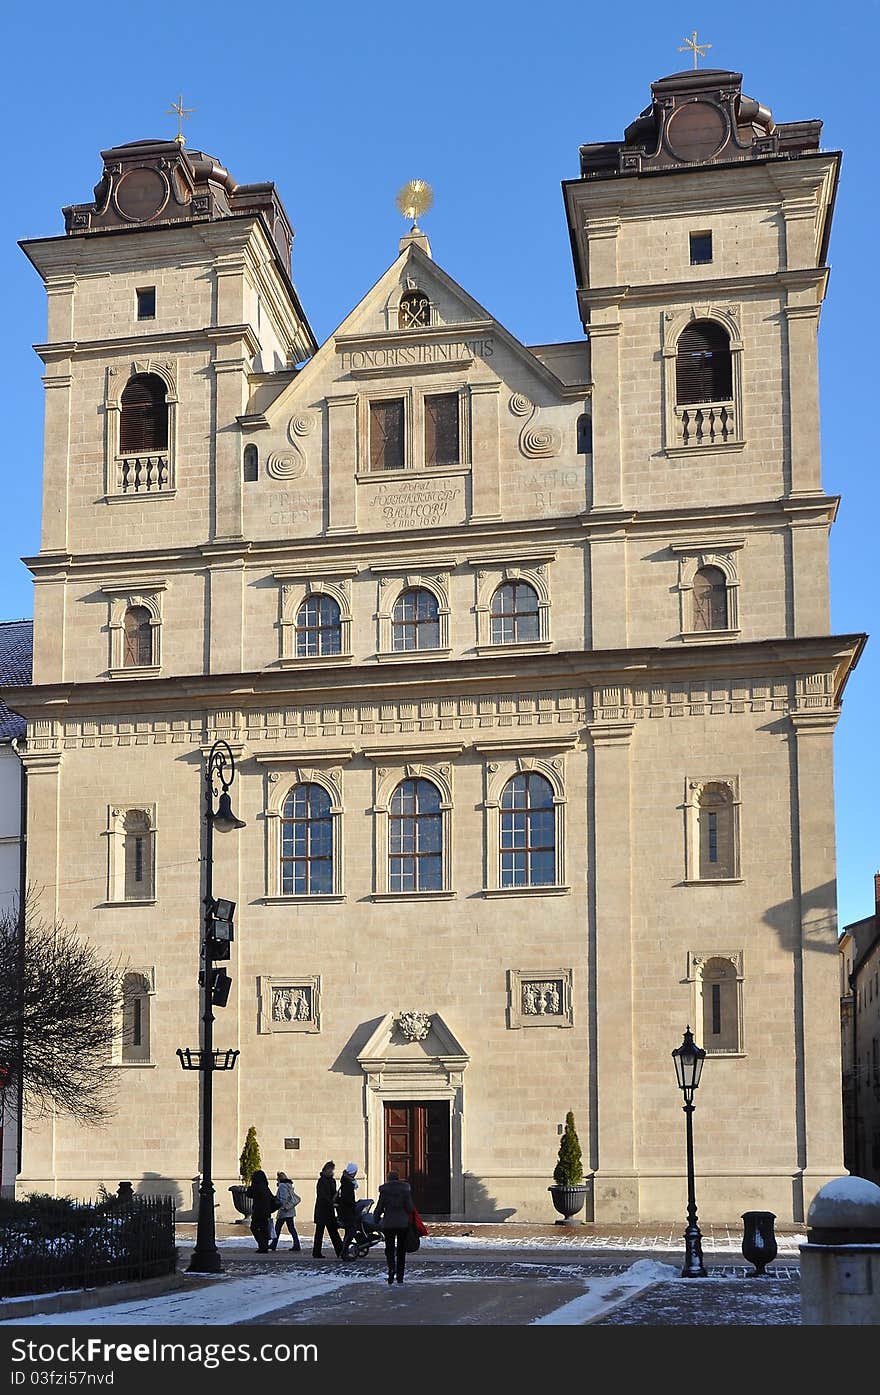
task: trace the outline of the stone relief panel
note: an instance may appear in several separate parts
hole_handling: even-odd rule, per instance
[[[572,969],[565,968],[540,970],[509,969],[508,974],[508,1026],[512,1029],[536,1026],[569,1027],[573,1025],[572,1002]]]
[[[320,976],[299,975],[281,976],[259,976],[257,982],[258,1004],[258,1031],[262,1034],[297,1031],[320,1032]]]
[[[529,459],[539,459],[556,456],[560,453],[562,444],[561,433],[555,428],[548,426],[537,426],[534,421],[538,408],[527,397],[520,393],[515,393],[510,396],[509,407],[513,416],[526,418],[519,434],[519,448],[521,453]]]
[[[403,478],[399,475],[392,481],[359,480],[357,488],[358,527],[379,531],[401,531],[409,529],[427,529],[464,523],[469,515],[469,469],[463,468],[461,474],[445,472],[438,476],[413,472],[412,478]]]

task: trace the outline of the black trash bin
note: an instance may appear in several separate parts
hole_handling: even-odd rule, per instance
[[[749,1211],[742,1214],[744,1233],[742,1244],[742,1252],[745,1258],[755,1266],[755,1273],[749,1277],[763,1276],[766,1266],[776,1257],[778,1250],[774,1232],[775,1213],[767,1211]]]

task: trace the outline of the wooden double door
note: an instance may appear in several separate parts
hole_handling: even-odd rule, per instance
[[[385,1170],[397,1170],[401,1179],[410,1181],[415,1207],[423,1215],[448,1215],[451,1209],[450,1192],[450,1118],[448,1101],[404,1102],[384,1102],[385,1139]]]

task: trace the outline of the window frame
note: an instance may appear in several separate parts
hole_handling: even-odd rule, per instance
[[[106,674],[111,679],[133,680],[162,675],[163,594],[167,588],[165,580],[145,578],[127,585],[106,584],[100,588],[108,602],[109,665]],[[150,664],[125,666],[125,615],[132,608],[144,608],[150,615],[152,651]]]
[[[550,649],[551,642],[551,564],[557,556],[554,551],[543,555],[530,555],[522,566],[508,558],[468,558],[469,563],[475,570],[475,593],[476,647],[479,652],[532,652]],[[509,582],[523,582],[532,587],[538,598],[539,635],[535,640],[496,643],[492,641],[491,609],[493,597],[501,586]]]
[[[685,980],[691,984],[693,1020],[698,1023],[701,1037],[699,1044],[714,1058],[723,1057],[742,1057],[747,1055],[743,1015],[744,986],[744,952],[740,947],[708,950],[688,951]],[[704,1027],[707,1000],[706,989],[724,982],[731,983],[736,1015],[736,1043],[732,1046],[714,1048],[706,1043]],[[716,960],[732,966],[733,976],[723,980],[705,976],[706,970]]]
[[[670,543],[670,551],[678,558],[679,628],[678,639],[686,643],[710,643],[732,639],[741,634],[740,603],[740,582],[737,555],[745,546],[745,540],[740,538],[711,540],[690,539]],[[695,609],[693,591],[696,574],[706,567],[717,567],[725,577],[727,609],[727,627],[723,629],[695,630],[693,624]]]
[[[404,570],[396,574],[392,569],[393,564],[375,569],[383,571],[378,579],[377,622],[377,659],[381,662],[423,662],[428,659],[447,657],[450,652],[450,619],[451,609],[449,601],[450,574],[446,571],[429,575],[419,572]],[[439,642],[437,647],[396,651],[393,647],[393,617],[396,604],[405,592],[419,589],[430,591],[437,602],[439,627],[438,634]]]
[[[276,667],[289,667],[303,665],[318,667],[352,663],[352,578],[356,571],[356,567],[329,568],[323,575],[318,568],[307,573],[276,572],[273,577],[279,587],[279,624],[280,652],[273,662]],[[302,655],[297,653],[297,618],[303,605],[311,599],[324,597],[334,600],[339,608],[340,652],[333,654]]]
[[[714,258],[714,244],[713,233],[711,229],[689,230],[689,265],[694,266],[712,265]],[[709,255],[695,258],[694,253],[695,239],[708,239],[708,245]]]
[[[333,895],[335,886],[336,832],[333,810],[335,792],[323,782],[311,780],[294,782],[289,788],[281,803],[279,834],[280,843],[279,856],[279,893],[282,897],[321,901]],[[326,814],[313,815],[310,805],[304,817],[286,814],[288,805],[297,790],[321,791],[327,801]],[[285,828],[287,824],[302,825],[306,828],[306,851],[302,857],[285,854]],[[285,890],[285,864],[305,862],[307,890]],[[329,856],[313,853],[312,830],[319,823],[329,825],[330,851]],[[311,889],[313,863],[325,863],[329,865],[329,889],[325,891]]]
[[[107,368],[104,407],[104,503],[115,504],[136,500],[142,503],[156,499],[174,497],[176,490],[176,470],[178,423],[178,399],[176,359],[145,359],[112,364]],[[129,463],[137,457],[131,455],[123,456],[121,449],[122,394],[132,378],[143,375],[154,376],[164,383],[167,412],[167,445],[164,451],[143,452],[164,460],[164,469],[156,475],[133,472]]]
[[[692,305],[678,313],[669,310],[662,318],[661,351],[663,380],[664,418],[663,451],[669,458],[689,457],[704,453],[712,454],[741,451],[746,445],[743,392],[743,343],[741,331],[741,306],[729,304],[722,306],[711,303],[707,305]],[[731,360],[732,398],[723,400],[731,404],[733,420],[726,439],[703,439],[685,443],[680,413],[713,404],[679,404],[677,398],[677,370],[678,342],[685,330],[695,323],[705,321],[717,324],[728,336]]]
[[[374,801],[372,810],[374,821],[374,886],[371,899],[375,901],[406,901],[450,898],[454,896],[452,872],[453,866],[453,770],[451,764],[440,762],[407,763],[403,761],[386,761],[384,757],[375,756],[383,762],[376,766],[374,778]],[[426,780],[438,789],[441,838],[441,885],[437,888],[405,890],[391,890],[390,850],[391,800],[397,788],[406,780]]]
[[[685,818],[685,885],[711,886],[735,884],[743,880],[741,861],[741,811],[740,780],[738,775],[716,775],[700,778],[688,777],[685,782],[684,814]],[[731,814],[731,875],[720,877],[709,877],[702,875],[701,832],[701,796],[708,787],[719,786],[728,791]]]
[[[126,965],[120,984],[120,999],[114,1015],[115,1025],[111,1064],[114,1068],[156,1068],[152,1050],[154,1039],[154,1012],[151,1000],[156,996],[156,970],[154,965]],[[145,998],[147,1003],[146,1023],[147,1039],[145,1046],[140,1048],[140,1054],[132,1054],[131,1048],[126,1046],[125,1037],[127,1029],[126,1018],[126,1001],[132,1001],[135,996]],[[144,984],[143,992],[129,997],[125,982],[130,978],[140,978]]]
[[[157,902],[157,870],[158,864],[156,804],[131,802],[107,805],[107,825],[103,834],[107,841],[107,877],[105,906],[154,906]],[[149,895],[134,897],[127,896],[127,853],[126,836],[137,832],[126,828],[126,819],[135,814],[143,815],[144,825],[143,834],[148,840]]]
[[[157,302],[156,286],[135,287],[136,303],[136,319],[140,321],[156,320]],[[152,295],[152,311],[149,313],[142,313],[142,297]]]
[[[427,473],[430,477],[468,472],[471,466],[470,427],[470,387],[467,380],[458,375],[453,380],[443,382],[442,389],[434,384],[427,386],[402,385],[398,388],[358,394],[358,463],[357,476],[358,480],[376,482],[385,479],[394,480],[413,473]],[[425,401],[428,397],[454,397],[458,399],[458,461],[445,464],[428,465],[426,458],[426,416]],[[402,467],[385,469],[373,468],[371,456],[371,408],[383,402],[403,400],[404,432],[403,462]]]
[[[486,759],[484,766],[484,797],[485,839],[484,896],[531,896],[565,894],[571,890],[566,882],[566,856],[565,837],[567,797],[565,788],[566,764],[563,754],[549,759],[525,755],[505,757],[500,753]],[[501,873],[501,849],[502,794],[510,779],[527,774],[542,775],[550,785],[552,793],[554,840],[554,881],[546,884],[503,885]]]
[[[341,767],[335,764],[330,768],[285,761],[274,753],[263,758],[268,764],[265,774],[263,817],[266,829],[265,849],[264,902],[293,903],[319,905],[344,900],[344,836],[343,773]],[[282,833],[283,811],[287,799],[296,787],[315,783],[329,796],[332,834],[331,892],[327,893],[284,893],[282,876]]]

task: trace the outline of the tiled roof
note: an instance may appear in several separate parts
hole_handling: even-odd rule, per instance
[[[0,622],[0,742],[8,742],[14,738],[23,736],[26,728],[25,720],[8,709],[2,698],[2,689],[8,686],[18,686],[30,684],[32,672],[33,624],[30,619]]]

